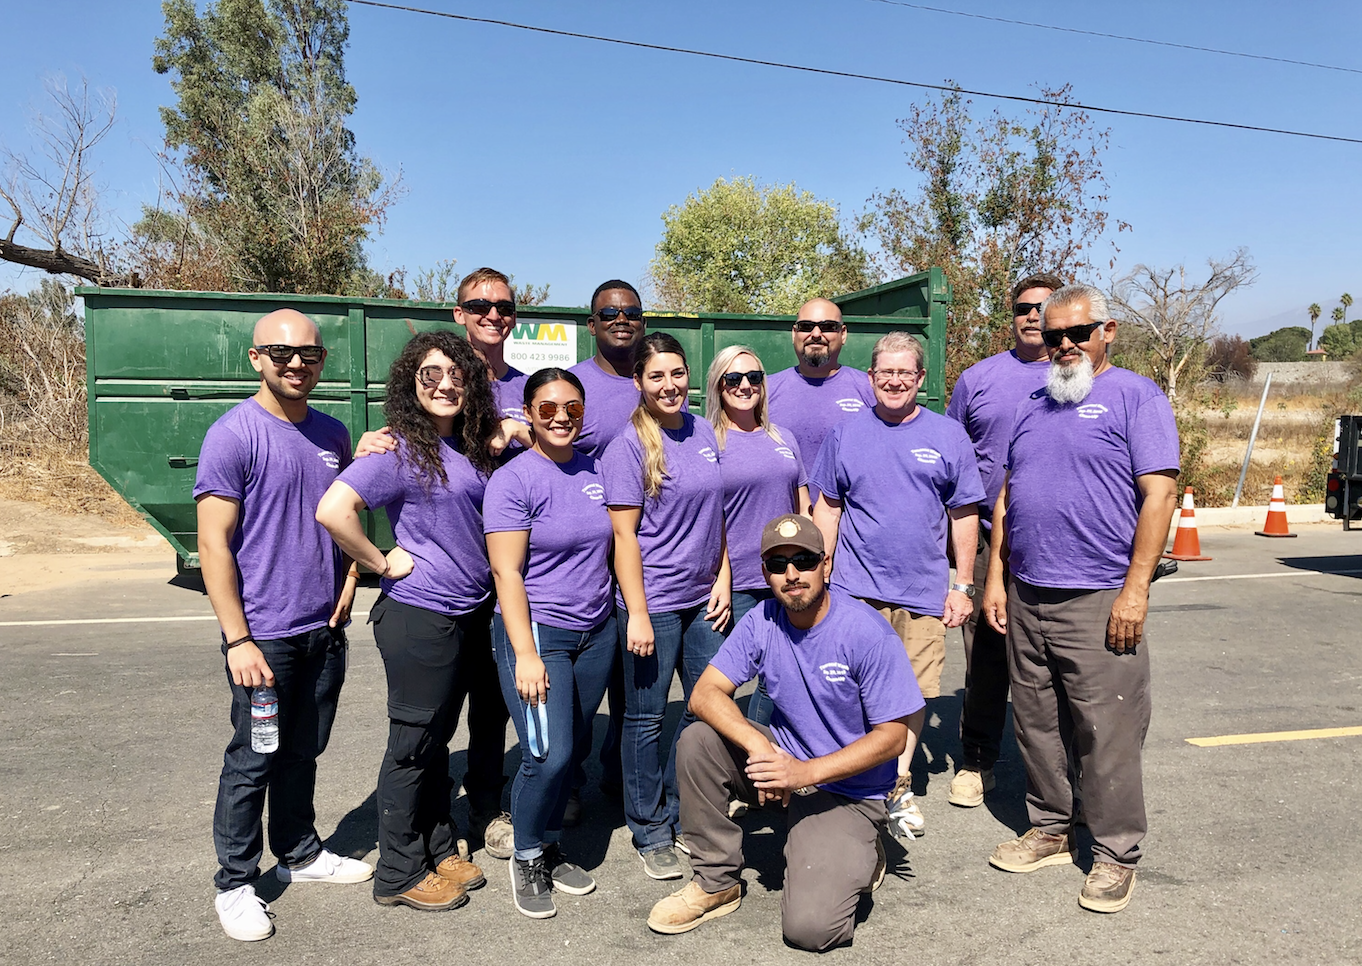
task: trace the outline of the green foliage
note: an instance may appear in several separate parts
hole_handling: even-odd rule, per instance
[[[1331,359],[1342,360],[1352,355],[1358,347],[1355,340],[1354,331],[1350,324],[1340,322],[1326,327],[1321,334],[1319,341],[1319,345],[1328,355]]]
[[[1040,92],[1046,103],[1015,119],[996,112],[981,121],[970,115],[970,101],[954,91],[914,108],[910,116],[899,121],[908,147],[908,163],[918,183],[908,189],[892,188],[869,199],[873,210],[861,222],[862,229],[876,236],[880,244],[879,265],[884,274],[907,275],[938,266],[943,269],[955,293],[948,325],[947,358],[948,385],[968,364],[1012,345],[1010,289],[1024,275],[1050,271],[1068,279],[1095,273],[1094,250],[1107,228],[1107,185],[1100,165],[1109,134],[1094,127],[1087,113],[1057,106],[1069,99],[1070,87]],[[1118,232],[1130,226],[1117,220]]]
[[[1175,400],[1174,411],[1180,446],[1180,470],[1178,480],[1178,488],[1190,486],[1201,494],[1208,489],[1206,480],[1207,470],[1205,451],[1209,442],[1209,434],[1200,406]]]
[[[1288,326],[1250,340],[1250,350],[1253,357],[1257,362],[1289,362],[1304,361],[1307,346],[1311,337],[1310,330],[1300,326]]]
[[[751,176],[720,180],[663,213],[664,229],[649,270],[661,305],[672,310],[780,314],[793,314],[802,303],[815,296],[830,296],[867,287],[875,282],[865,253],[842,233],[836,206],[792,185],[760,185]]]
[[[356,152],[354,136],[345,125],[356,104],[356,92],[346,80],[343,59],[349,31],[344,0],[216,0],[200,14],[194,0],[164,0],[165,32],[155,43],[154,70],[170,76],[178,105],[160,109],[168,148],[182,163],[187,177],[174,196],[175,216],[186,220],[177,236],[159,212],[149,212],[137,226],[145,241],[184,238],[186,224],[218,250],[226,279],[239,289],[287,292],[343,293],[372,287],[360,245],[379,224],[394,195],[372,163]]]

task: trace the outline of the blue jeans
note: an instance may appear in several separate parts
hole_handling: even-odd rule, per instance
[[[527,724],[527,712],[539,720],[537,711],[521,700],[515,686],[516,657],[500,613],[493,616],[492,637],[502,694],[516,728],[522,752],[521,764],[515,776],[511,794],[511,811],[516,857],[527,860],[542,853],[544,843],[558,840],[571,785],[574,751],[584,733],[590,735],[595,713],[604,695],[616,652],[615,615],[611,613],[589,632],[565,629],[535,623],[538,649],[549,679],[546,735],[536,735],[543,757],[536,757]]]
[[[664,767],[662,752],[662,733],[673,672],[679,670],[684,694],[687,703],[694,685],[723,642],[723,636],[704,619],[705,604],[682,610],[650,614],[656,647],[653,654],[643,658],[627,651],[628,610],[618,607],[618,630],[625,675],[625,714],[622,745],[622,754],[625,783],[625,814],[636,849],[645,853],[670,847],[679,828],[679,802],[676,778],[675,746],[681,731],[696,720],[687,708],[668,744],[669,750]]]
[[[269,814],[268,834],[271,851],[285,867],[299,867],[312,861],[323,848],[315,827],[314,795],[317,759],[328,743],[345,674],[347,644],[343,630],[324,627],[283,639],[255,641],[274,675],[279,709],[279,748],[271,755],[251,750],[250,688],[232,683],[231,670],[226,671],[231,694],[231,720],[234,732],[225,752],[213,820],[214,843],[220,867],[213,881],[221,892],[252,882],[263,855],[262,819],[268,794]]]
[[[774,598],[773,591],[767,590],[736,590],[732,592],[732,623],[725,637],[732,633],[738,622],[752,609],[765,601]],[[774,704],[767,692],[764,677],[759,676],[756,688],[749,698],[746,717],[752,722],[765,726],[769,725],[774,708]]]

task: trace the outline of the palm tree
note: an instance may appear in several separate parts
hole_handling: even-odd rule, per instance
[[[1311,331],[1310,344],[1307,345],[1307,351],[1313,347],[1314,339],[1314,331],[1316,323],[1322,312],[1320,305],[1317,303],[1313,303],[1308,307],[1308,311],[1311,323]]]
[[[1341,321],[1346,322],[1346,311],[1353,303],[1353,299],[1351,295],[1345,292],[1340,298],[1340,302],[1344,310]]]
[[[1340,306],[1334,308],[1332,311],[1331,316],[1335,323],[1342,323],[1345,317],[1345,309]]]

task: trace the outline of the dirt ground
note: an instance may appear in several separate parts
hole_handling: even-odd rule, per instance
[[[0,499],[0,596],[30,592],[90,578],[93,574],[147,574],[149,569],[164,568],[171,577],[175,572],[175,554],[170,546],[154,529],[129,512],[121,523],[94,514],[70,515],[34,503]]]

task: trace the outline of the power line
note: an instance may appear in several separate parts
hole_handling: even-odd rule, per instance
[[[814,74],[860,80],[1025,103],[1116,115],[1169,121],[1362,145],[1362,139],[1206,119],[1102,107],[1070,101],[1059,102],[1038,98],[969,89],[767,60],[556,29],[489,18],[476,17],[372,0],[347,0],[352,4],[432,16],[465,22],[486,24],[557,36],[588,40],[616,45],[782,69]]]
[[[1208,53],[1267,61],[1334,71],[1362,74],[1362,69],[1238,51],[1227,50],[1196,45],[1129,36],[1083,29],[1011,19],[908,2],[904,0],[869,0],[878,3],[955,16],[1083,35]]]

